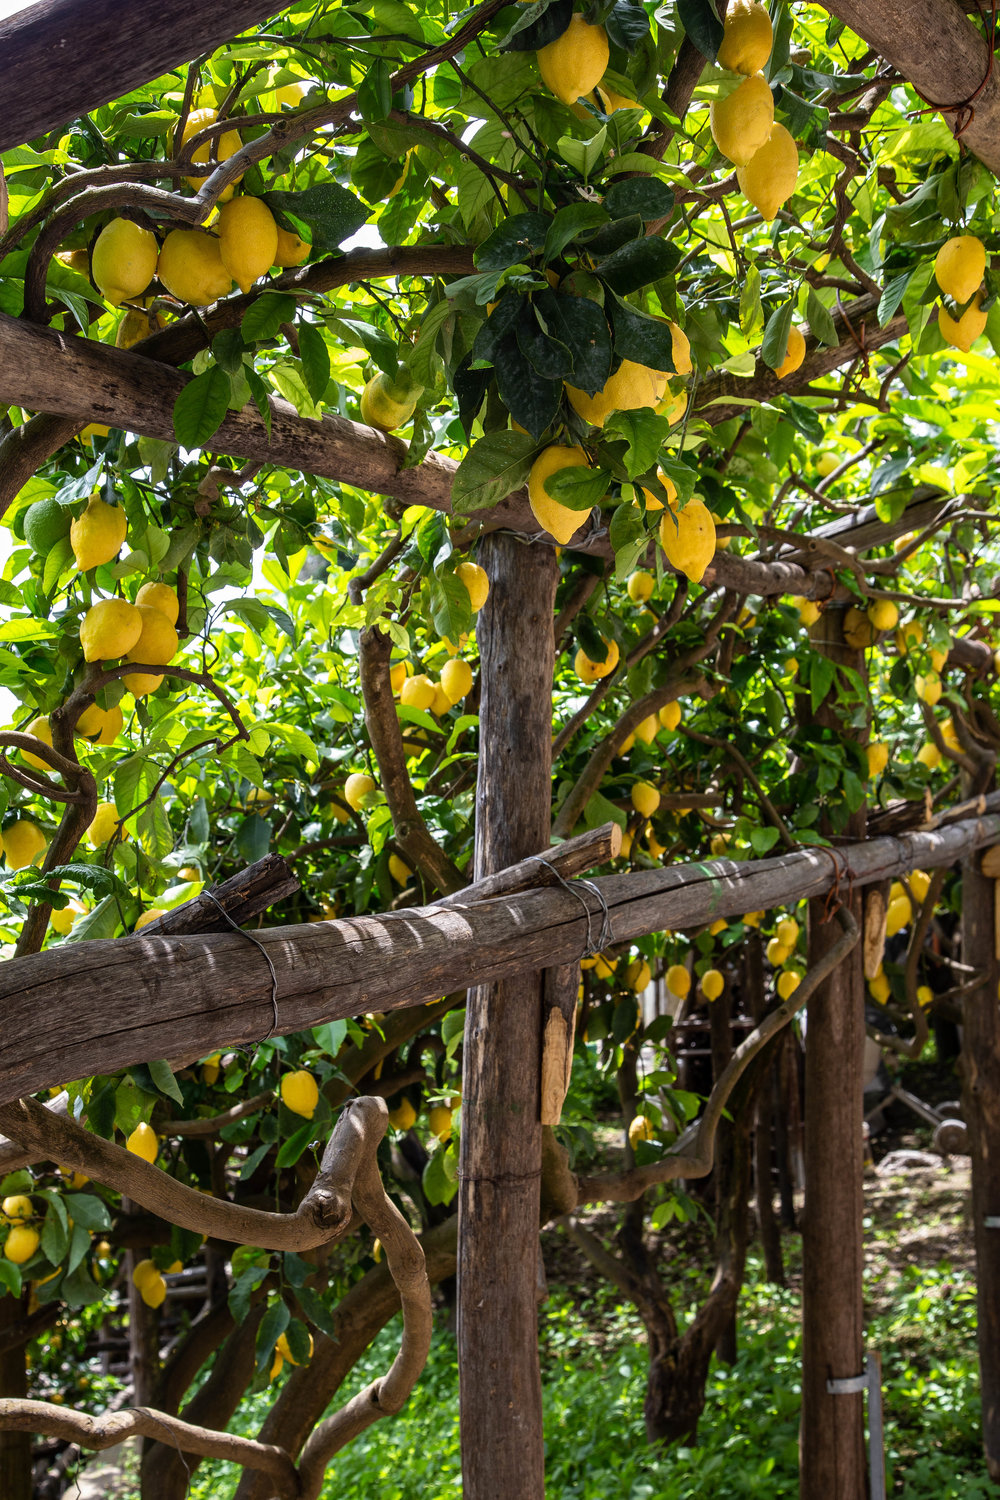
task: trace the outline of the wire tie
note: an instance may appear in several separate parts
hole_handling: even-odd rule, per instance
[[[212,901],[224,919],[234,932],[255,946],[262,954],[269,969],[271,980],[271,1000],[273,1015],[272,1023],[265,1034],[252,1045],[256,1046],[269,1039],[277,1030],[279,1021],[277,997],[278,982],[275,968],[265,947],[255,936],[240,927],[222,905],[211,890],[203,890],[202,894]]]

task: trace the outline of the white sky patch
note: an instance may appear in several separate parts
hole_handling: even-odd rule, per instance
[[[31,8],[35,0],[30,0],[30,3],[26,3],[26,0],[0,0],[0,19],[6,18],[10,16]]]

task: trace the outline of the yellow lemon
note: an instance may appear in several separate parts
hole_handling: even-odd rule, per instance
[[[903,928],[909,925],[912,919],[912,907],[909,897],[902,891],[899,895],[889,901],[887,913],[886,935],[890,938]]]
[[[635,603],[645,603],[653,594],[655,587],[655,579],[650,573],[643,571],[637,571],[630,575],[627,582],[627,590],[629,598]]]
[[[659,721],[663,728],[669,732],[675,731],[681,722],[682,716],[681,705],[675,700],[664,705],[659,711],[658,715]]]
[[[20,1194],[6,1196],[0,1205],[0,1209],[7,1220],[11,1222],[19,1222],[29,1220],[33,1215],[34,1211],[31,1199],[26,1195]]]
[[[537,52],[537,61],[542,78],[551,91],[565,104],[573,104],[579,98],[592,92],[603,77],[608,65],[610,53],[607,36],[603,27],[588,24],[581,15],[574,13],[566,30],[560,36]]]
[[[141,913],[134,925],[134,931],[137,932],[154,922],[158,918],[163,915],[165,909],[154,906]]]
[[[656,472],[656,476],[666,492],[671,505],[676,499],[677,495],[676,486],[667,474],[659,467]],[[664,510],[664,504],[652,490],[642,486],[642,493],[644,497],[646,512]]]
[[[71,522],[70,539],[77,568],[84,572],[115,559],[125,540],[127,529],[127,519],[123,508],[108,505],[96,494],[91,496],[85,511]]]
[[[280,1092],[282,1100],[289,1110],[307,1119],[312,1119],[319,1101],[319,1089],[315,1078],[308,1070],[300,1069],[284,1075],[281,1081]]]
[[[390,685],[393,693],[397,695],[406,679],[412,673],[410,663],[406,661],[399,661],[390,666]]]
[[[434,686],[434,698],[429,711],[438,718],[449,712],[453,706],[447,694],[439,682]]]
[[[412,876],[413,872],[397,854],[391,853],[388,859],[388,869],[391,877],[400,885],[405,885]]]
[[[27,820],[18,820],[3,830],[2,839],[3,850],[9,869],[21,869],[35,863],[46,847],[47,841],[43,832],[36,824]]]
[[[164,679],[163,674],[135,673],[128,673],[121,678],[123,684],[135,698],[146,696],[155,692],[160,686]]]
[[[364,773],[353,773],[347,777],[344,787],[344,797],[348,804],[353,810],[358,811],[369,806],[377,790],[376,784],[372,777]]]
[[[962,306],[972,298],[983,279],[986,267],[986,250],[981,240],[976,235],[951,236],[940,248],[935,259],[935,275],[941,291]]]
[[[160,1276],[159,1268],[152,1259],[146,1258],[137,1263],[132,1274],[132,1282],[137,1288],[141,1288],[146,1282]]]
[[[633,1118],[628,1127],[628,1137],[630,1146],[634,1149],[640,1141],[653,1139],[655,1135],[655,1128],[653,1123],[647,1116],[639,1115]]]
[[[939,701],[943,690],[943,685],[939,672],[932,670],[925,674],[917,675],[915,682],[916,692],[918,699],[932,707]]]
[[[665,977],[666,988],[676,997],[682,999],[689,994],[691,986],[691,975],[686,966],[679,964],[674,964],[667,969]]]
[[[565,546],[587,520],[588,512],[569,508],[550,495],[545,488],[546,481],[558,472],[570,467],[587,467],[589,462],[585,451],[578,446],[550,445],[533,462],[528,479],[528,491],[530,507],[538,525]]]
[[[923,625],[919,620],[911,619],[900,626],[896,631],[895,640],[897,649],[901,654],[905,654],[922,644],[924,637]]]
[[[39,716],[32,720],[25,732],[52,748],[52,734],[48,716]],[[51,772],[52,768],[48,762],[27,751],[22,751],[23,758],[29,764],[45,772]]]
[[[126,1149],[149,1163],[155,1162],[158,1150],[158,1139],[156,1133],[148,1123],[142,1121],[129,1135],[126,1140]]]
[[[470,561],[462,561],[456,569],[456,575],[465,586],[469,594],[472,612],[477,613],[485,604],[489,591],[489,581],[488,576],[482,567]]]
[[[970,352],[975,341],[985,330],[988,314],[982,310],[983,295],[980,291],[975,294],[973,301],[958,320],[953,319],[943,306],[939,307],[938,320],[939,329],[945,342],[963,352]]]
[[[154,1276],[145,1279],[138,1288],[141,1299],[148,1307],[155,1309],[162,1305],[167,1295],[167,1286],[165,1280],[158,1271]]]
[[[179,602],[175,591],[163,582],[150,581],[141,586],[136,595],[135,602],[137,606],[150,606],[164,615],[172,626],[176,625],[179,614]]]
[[[656,714],[650,714],[637,725],[633,736],[648,745],[653,742],[660,729],[659,721]]]
[[[389,1123],[397,1130],[405,1132],[410,1129],[417,1119],[417,1112],[409,1099],[404,1096],[399,1105],[388,1113]]]
[[[269,208],[260,198],[242,194],[221,206],[217,223],[221,260],[227,272],[244,293],[273,266],[277,248],[277,226]]]
[[[313,248],[310,243],[303,240],[295,233],[288,231],[277,225],[277,245],[273,264],[280,268],[294,268],[304,263]]]
[[[98,704],[92,703],[80,714],[75,727],[75,734],[81,737],[98,741],[106,726],[110,711],[105,711]]]
[[[145,664],[162,665],[171,661],[179,645],[177,634],[169,620],[159,609],[147,604],[136,604],[136,608],[141,618],[141,629],[137,641],[126,653],[126,660]]]
[[[725,987],[725,982],[723,974],[715,968],[710,968],[703,975],[701,981],[702,992],[708,1001],[714,1001],[722,995]]]
[[[400,690],[400,702],[415,709],[427,711],[432,709],[435,696],[435,685],[426,674],[419,674],[406,679]]]
[[[933,742],[929,741],[923,744],[917,754],[916,759],[929,770],[935,769],[940,763],[942,758],[941,753]]]
[[[924,871],[914,868],[909,877],[910,889],[915,900],[922,903],[925,898],[931,882],[931,877]]]
[[[101,801],[97,806],[94,817],[86,831],[86,835],[92,846],[96,848],[105,843],[115,834],[118,828],[118,815],[115,803],[110,801]],[[123,824],[121,832],[122,839],[126,839],[130,836]]]
[[[789,330],[785,355],[781,362],[776,368],[774,373],[778,379],[784,379],[799,369],[804,361],[806,350],[806,341],[800,329],[793,324]]]
[[[50,917],[50,925],[60,936],[66,936],[72,929],[78,917],[84,913],[85,909],[79,902],[70,901],[67,906],[59,910],[52,910]]]
[[[470,665],[460,658],[452,658],[442,667],[440,682],[450,704],[455,705],[471,691],[473,684],[473,674]]]
[[[765,222],[773,221],[779,209],[795,191],[798,173],[798,150],[795,140],[781,122],[774,122],[766,140],[745,164],[737,166],[737,181],[744,196],[761,214]]]
[[[776,929],[776,935],[779,942],[790,949],[794,949],[797,943],[800,932],[800,928],[798,922],[791,918],[786,918],[778,922]]]
[[[154,298],[145,298],[143,310],[129,309],[118,326],[115,337],[115,345],[119,348],[129,348],[166,326],[167,318],[161,313],[149,311]]]
[[[865,650],[874,643],[876,631],[866,611],[853,606],[845,612],[843,624],[844,639],[854,650]]]
[[[932,989],[927,985],[917,987],[916,994],[917,1001],[923,1008],[933,1004],[934,996]]]
[[[373,428],[388,433],[406,425],[412,417],[423,388],[410,382],[393,381],[385,373],[380,373],[370,379],[363,388],[360,403],[362,421]]]
[[[601,427],[612,412],[620,410],[633,410],[648,407],[656,408],[665,395],[670,375],[626,359],[610,377],[601,391],[591,397],[578,388],[566,385],[567,395],[575,411],[593,426]]]
[[[700,582],[714,556],[716,548],[715,525],[710,512],[700,499],[693,496],[679,512],[672,506],[665,512],[659,527],[659,540],[668,561],[674,569],[685,574],[693,582]]]
[[[644,958],[637,958],[628,965],[624,973],[624,983],[637,994],[645,990],[651,982],[652,976],[650,966]]]
[[[4,1244],[4,1254],[7,1259],[16,1264],[23,1264],[30,1260],[38,1249],[40,1238],[38,1231],[29,1226],[17,1224],[12,1227]]]
[[[122,599],[113,598],[99,601],[88,610],[81,621],[80,638],[86,661],[113,660],[125,655],[139,638],[142,630],[142,615],[137,607]]]
[[[762,72],[757,72],[747,78],[730,94],[713,102],[710,108],[710,126],[713,139],[721,154],[737,166],[745,166],[767,141],[774,123],[774,100],[769,86]]]
[[[867,608],[867,616],[877,632],[885,632],[895,629],[899,616],[898,608],[892,600],[886,599],[878,599],[871,602]]]
[[[124,218],[116,218],[102,229],[94,245],[91,267],[93,279],[107,301],[116,307],[124,300],[140,296],[150,284],[156,271],[158,248],[155,236],[148,230]]]
[[[882,774],[886,768],[889,758],[889,746],[885,742],[875,741],[867,746],[866,751],[869,775],[871,777],[876,777]]]
[[[213,235],[199,230],[177,228],[168,233],[159,256],[157,273],[166,290],[181,302],[196,306],[205,306],[230,293],[232,278],[222,262],[219,240]]]
[[[651,818],[657,810],[661,800],[659,791],[647,782],[638,782],[632,787],[631,796],[632,805],[643,818]]]
[[[451,1137],[453,1130],[453,1117],[452,1110],[445,1105],[435,1105],[428,1111],[428,1124],[431,1131],[441,1142],[445,1142]]]
[[[792,970],[785,970],[778,976],[776,989],[781,999],[787,1001],[798,988],[801,983],[801,975]]]
[[[216,122],[218,117],[215,110],[206,108],[192,111],[188,117],[182,133],[181,150],[193,136]],[[242,145],[242,139],[235,129],[220,133],[213,141],[215,160],[220,163],[230,158]],[[207,140],[196,148],[191,158],[192,163],[207,164],[210,158],[210,144]],[[211,173],[187,178],[188,184],[197,192]],[[234,185],[229,185],[220,196],[220,202],[224,202],[232,197]]]
[[[610,675],[615,669],[619,660],[619,645],[614,639],[609,641],[602,638],[607,649],[607,653],[603,660],[595,662],[586,655],[582,648],[575,654],[574,669],[581,680],[588,684]]]
[[[768,942],[766,950],[768,961],[775,967],[780,967],[790,956],[790,948],[775,937]]]
[[[772,24],[767,9],[757,0],[733,0],[725,14],[723,41],[718,51],[717,62],[720,67],[747,75],[756,73],[763,68],[771,53],[773,39]]]

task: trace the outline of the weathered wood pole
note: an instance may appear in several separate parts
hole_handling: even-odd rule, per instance
[[[541,1165],[540,1084],[542,974],[534,971],[470,990],[465,1034],[459,1211],[458,1310],[461,1445],[464,1500],[541,1500],[545,1490],[536,1293]],[[497,534],[483,540],[479,560],[490,577],[490,592],[478,623],[482,685],[476,818],[475,878],[482,878],[546,846],[549,838],[551,795],[551,705],[554,658],[552,622],[558,566],[551,548],[526,546],[509,534]]]
[[[25,1344],[20,1342],[4,1349],[2,1337],[26,1318],[27,1291],[22,1298],[9,1294],[0,1295],[0,1397],[23,1398],[28,1395],[28,1388]],[[31,1452],[31,1434],[27,1432],[7,1431],[0,1434],[0,1495],[5,1500],[31,1500],[33,1487]]]
[[[864,977],[859,943],[808,1002],[805,1077],[805,1207],[803,1227],[802,1410],[800,1441],[800,1500],[861,1500],[867,1493],[863,1395],[829,1393],[827,1380],[857,1376],[863,1371],[862,1231],[863,1209],[863,1119]],[[843,641],[843,608],[828,608],[811,632],[814,647],[838,665],[863,673],[863,656]],[[814,898],[808,908],[808,962],[813,966],[838,938],[841,928],[830,916],[826,899]],[[811,723],[844,733],[848,721],[838,700],[853,690],[838,675]],[[863,807],[853,814],[844,833],[850,839],[864,838],[866,819]],[[862,923],[860,893],[850,901],[854,917]],[[844,903],[851,897],[847,883],[836,893]]]
[[[999,883],[981,872],[976,856],[963,864],[962,889],[962,958],[982,975],[982,983],[964,996],[962,1061],[963,1105],[971,1158],[973,1227],[977,1267],[978,1340],[981,1378],[983,1443],[987,1472],[992,1480],[1000,1483],[1000,1000],[998,994],[1000,967],[997,957],[994,918]]]

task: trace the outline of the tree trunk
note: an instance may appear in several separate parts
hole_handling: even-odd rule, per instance
[[[803,1500],[857,1500],[867,1494],[862,1394],[830,1394],[827,1380],[857,1376],[863,1369],[862,1232],[863,1205],[862,1066],[865,1036],[863,967],[859,943],[809,1000],[806,1031],[805,1150],[806,1202],[803,1229],[802,1395],[800,1493]],[[813,644],[838,664],[862,672],[864,658],[844,644],[841,609],[827,608],[814,630]],[[824,900],[809,901],[808,932],[809,965],[816,964],[840,934]],[[812,722],[844,731],[837,701],[837,681]],[[850,818],[847,837],[864,837],[865,815],[862,808]],[[857,922],[863,921],[859,894],[850,901]],[[850,887],[843,888],[840,899],[850,899]]]
[[[983,976],[981,985],[963,998],[963,1115],[967,1124],[972,1176],[972,1213],[977,1265],[977,1297],[983,1444],[988,1475],[1000,1483],[1000,1004],[997,997],[1000,972],[995,943],[994,915],[998,883],[979,872],[978,861],[968,860],[963,867],[962,894],[962,958]]]
[[[758,1092],[753,1165],[756,1213],[764,1257],[767,1281],[783,1287],[785,1283],[780,1226],[774,1212],[772,1168],[772,1156],[774,1145],[773,1119],[776,1094],[777,1060],[785,1040],[783,1033],[772,1053],[773,1060]],[[767,1010],[764,980],[762,942],[758,932],[750,932],[744,946],[744,977],[750,1012],[756,1024],[760,1024]]]
[[[536,1302],[541,1163],[540,1086],[542,975],[538,971],[471,989],[465,1035],[459,1212],[458,1334],[463,1481],[465,1500],[539,1500],[544,1494],[544,1461]],[[551,549],[525,546],[512,536],[496,534],[483,540],[480,557],[490,578],[490,593],[478,621],[483,683],[476,820],[475,878],[487,875],[548,845],[551,799],[551,703],[554,660],[552,628],[557,566]]]
[[[0,1497],[4,1500],[32,1500],[31,1434],[27,1432],[5,1431],[0,1433]],[[0,1352],[0,1398],[25,1398],[28,1393],[27,1373],[24,1344]],[[25,1306],[21,1298],[7,1294],[0,1296],[0,1333],[18,1324],[25,1316]]]

